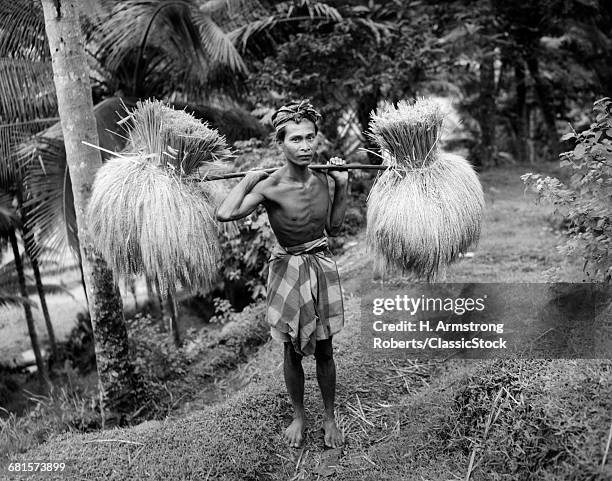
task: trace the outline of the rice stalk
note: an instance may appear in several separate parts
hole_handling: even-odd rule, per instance
[[[222,183],[194,182],[215,168],[231,155],[223,136],[203,122],[184,111],[177,111],[154,99],[136,103],[136,107],[123,121],[127,126],[128,152],[106,162],[97,173],[88,209],[88,216],[94,244],[118,276],[144,275],[150,279],[154,279],[159,290],[163,295],[174,292],[178,282],[191,291],[209,289],[216,275],[219,256],[219,225],[213,214],[224,192]]]
[[[150,159],[142,156],[133,156],[127,160],[118,158],[109,160],[98,170],[88,209],[89,223],[95,247],[118,275],[145,275],[150,278],[159,280],[161,292],[166,292],[178,283],[191,290],[208,289],[216,273],[219,254],[218,235],[218,225],[214,216],[214,194],[204,191],[200,185],[184,182],[153,164]]]
[[[423,167],[408,170],[390,169],[382,173],[372,188],[368,200],[367,229],[367,243],[377,262],[387,271],[397,267],[404,272],[411,272],[430,281],[435,279],[440,270],[457,259],[460,253],[464,253],[470,245],[478,241],[480,233],[484,199],[481,186],[476,174],[467,160],[459,156],[451,154],[438,154],[436,160]]]
[[[387,102],[371,116],[369,137],[381,148],[385,157],[390,153],[390,164],[401,169],[412,169],[425,167],[436,161],[439,154],[438,143],[444,118],[444,115],[440,106],[436,101],[429,99],[419,99],[412,104],[405,100],[397,102],[397,107]]]
[[[127,149],[148,155],[157,160],[160,167],[167,167],[178,175],[188,177],[203,174],[198,170],[205,166],[207,171],[213,168],[219,168],[223,167],[221,162],[228,159],[232,154],[227,147],[225,138],[216,130],[211,128],[208,123],[197,119],[192,115],[182,110],[176,110],[156,100],[147,100],[138,103],[136,108],[129,115],[132,127],[128,132],[129,144]]]
[[[439,153],[439,141],[444,115],[439,104],[432,99],[420,99],[412,103],[400,100],[396,107],[388,103],[371,116],[369,136],[380,146],[384,160],[391,168],[380,175],[372,188],[368,199],[367,234],[368,246],[373,253],[377,271],[398,268],[404,273],[409,272],[431,281],[472,244],[479,239],[484,201],[481,185],[470,164],[460,156]]]

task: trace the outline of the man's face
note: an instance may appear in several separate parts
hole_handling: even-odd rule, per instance
[[[305,166],[309,165],[313,158],[316,148],[316,134],[314,122],[304,119],[298,123],[291,121],[285,124],[285,135],[284,140],[280,143],[284,154],[287,160],[292,163],[301,166]]]

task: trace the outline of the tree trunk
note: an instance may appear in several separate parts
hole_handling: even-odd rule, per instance
[[[478,119],[480,126],[481,135],[478,150],[478,162],[483,168],[492,165],[494,161],[495,143],[496,114],[495,93],[494,52],[486,52],[483,57],[480,66],[480,89],[479,112]]]
[[[175,346],[178,348],[181,344],[181,339],[178,324],[179,311],[178,304],[176,300],[176,292],[174,288],[168,287],[168,305],[170,310],[171,318],[171,329]]]
[[[46,297],[41,277],[38,261],[32,256],[28,255],[31,263],[34,276],[44,318],[51,347],[52,356],[55,361],[59,359],[56,340],[46,301]]]
[[[527,59],[527,64],[529,71],[534,83],[536,94],[544,120],[548,139],[547,143],[550,148],[555,159],[557,158],[560,152],[560,148],[557,130],[555,113],[551,104],[546,85],[540,75],[539,70],[539,66],[537,58],[532,54]]]
[[[23,222],[22,228],[25,251],[33,270],[37,290],[40,301],[41,307],[47,330],[53,360],[58,361],[58,353],[56,339],[47,304],[38,261],[36,257],[33,253],[34,243],[34,239],[28,227],[28,213],[23,204],[22,193],[20,190],[17,197]]]
[[[515,64],[515,82],[516,102],[515,111],[516,121],[515,128],[517,135],[516,151],[519,162],[525,162],[529,159],[528,150],[528,123],[527,94],[525,68],[524,61],[519,58]]]
[[[129,291],[131,294],[134,300],[134,310],[137,311],[138,309],[137,295],[136,288],[136,278],[132,276],[131,276],[127,279],[126,284],[126,286]]]
[[[49,40],[58,105],[72,186],[76,214],[81,257],[94,338],[102,407],[125,411],[131,407],[130,397],[136,386],[133,367],[128,355],[128,338],[123,316],[122,302],[111,273],[106,264],[92,246],[85,215],[95,173],[102,164],[100,152],[83,145],[82,140],[97,145],[98,139],[87,66],[84,50],[76,0],[42,0],[47,36]]]
[[[151,280],[148,276],[145,275],[145,281],[147,292],[147,298],[149,302],[152,302],[154,297],[154,293],[153,286]]]
[[[155,281],[155,287],[161,320],[161,324],[164,330],[166,329],[165,319],[166,315],[166,310],[164,301],[160,285],[159,280],[156,276]]]
[[[24,303],[23,306],[30,339],[36,362],[39,379],[42,385],[48,384],[49,382],[45,366],[40,349],[39,341],[35,326],[30,304]],[[28,299],[25,279],[24,268],[22,263],[15,231],[13,229],[9,236],[12,249],[15,260],[15,266],[17,271],[20,293],[23,298]]]
[[[370,114],[377,106],[379,97],[378,96],[378,89],[376,91],[362,96],[358,102],[356,111],[358,120],[360,124],[362,132],[366,132],[369,130]],[[370,164],[378,165],[382,163],[382,158],[375,154],[375,153],[379,152],[379,148],[371,139],[368,135],[365,135],[365,148],[368,149],[368,160]]]
[[[537,122],[537,110],[533,109],[528,106],[527,113],[527,129],[528,135],[527,146],[528,160],[530,164],[534,164],[536,161],[536,152],[537,128],[536,130]]]

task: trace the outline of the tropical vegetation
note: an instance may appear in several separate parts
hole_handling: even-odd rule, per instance
[[[497,0],[412,1],[382,0],[14,0],[0,4],[0,319],[9,308],[22,309],[43,394],[29,399],[37,408],[21,421],[13,414],[3,426],[29,430],[18,450],[25,450],[63,429],[87,430],[162,418],[200,395],[185,383],[205,383],[234,369],[267,339],[262,325],[267,256],[275,240],[261,208],[230,230],[210,224],[205,231],[219,234],[220,258],[196,295],[163,282],[136,269],[125,280],[114,274],[91,241],[94,213],[86,214],[93,178],[113,154],[126,148],[131,113],[139,100],[156,99],[207,122],[226,136],[235,156],[226,166],[240,170],[277,165],[281,160],[271,140],[269,118],[276,107],[295,98],[310,98],[323,112],[319,160],[339,153],[354,161],[380,163],[380,151],[365,132],[372,127],[371,112],[387,103],[422,97],[445,98],[461,120],[461,127],[444,132],[442,149],[464,154],[486,179],[485,198],[511,203],[504,180],[486,176],[493,172],[553,171],[552,175],[526,174],[522,179],[562,215],[549,218],[564,257],[579,261],[588,280],[611,282],[612,124],[612,3],[601,0],[534,0],[526,3]],[[532,451],[525,467],[496,463],[486,438],[478,446],[477,430],[488,432],[487,407],[500,401],[488,392],[506,384],[517,387],[499,402],[518,417],[500,417],[517,450],[526,441],[512,436],[521,422],[556,430],[555,413],[566,419],[559,403],[553,409],[541,400],[545,421],[536,420],[517,396],[536,387],[504,363],[502,381],[485,368],[485,378],[472,377],[452,389],[458,412],[442,414],[433,442],[451,457],[481,450],[478,463],[505,474],[536,469],[555,475],[544,440]],[[57,321],[48,308],[48,295],[66,289],[49,279],[48,272],[61,272],[66,259],[77,268],[89,307],[67,341],[56,334]],[[364,208],[373,178],[365,174],[354,174],[346,228],[334,248],[358,242],[366,222]],[[130,311],[117,285],[124,281],[136,299],[136,283],[147,284],[147,302]],[[586,430],[603,430],[583,422],[564,438],[558,456],[569,463],[573,444]],[[586,458],[597,449],[592,445],[577,455],[595,479],[603,479],[609,440],[600,471]],[[178,222],[182,202],[169,191],[168,207],[158,209]],[[572,366],[572,383],[599,392],[607,379],[595,387]],[[371,410],[352,420],[370,433],[367,414],[378,412],[372,399]],[[484,258],[474,271],[499,281]],[[204,333],[191,330],[196,311],[208,324]],[[249,410],[254,426],[281,412],[275,408],[262,417]],[[234,421],[247,401],[223,409]],[[394,440],[405,420],[380,434]],[[245,473],[251,476],[272,458],[271,451],[261,464],[253,463]],[[275,383],[263,383],[271,404],[278,390]],[[0,441],[6,446],[19,437],[0,431]],[[81,386],[94,366],[95,388]],[[15,386],[0,379],[0,399]],[[218,449],[215,439],[202,436],[202,447]],[[352,439],[368,446],[361,454],[377,450],[356,433]],[[379,477],[369,464],[359,462],[357,468]],[[609,367],[590,366],[587,372],[609,373]],[[219,433],[218,440],[232,448],[234,440]],[[44,333],[37,332],[36,317],[44,318]],[[72,394],[64,385],[79,377]],[[481,397],[469,402],[471,385]],[[512,280],[530,271],[523,264]],[[96,192],[98,205],[105,202],[105,192]],[[512,216],[502,203],[498,215]],[[464,413],[473,403],[481,411]],[[386,388],[376,385],[382,394],[393,396]],[[562,170],[552,166],[561,156]],[[531,364],[515,368],[536,371]],[[254,389],[243,396],[252,402]],[[207,413],[206,426],[215,432]],[[198,174],[195,163],[188,174]],[[597,407],[597,420],[605,418]]]

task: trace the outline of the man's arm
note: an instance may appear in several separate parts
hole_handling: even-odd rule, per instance
[[[343,223],[348,201],[348,171],[330,170],[328,174],[334,181],[334,191],[333,202],[331,208],[331,212],[326,227],[327,233],[331,236],[337,235]],[[329,160],[331,164],[344,165],[344,160],[335,157]]]
[[[249,172],[230,192],[221,204],[217,210],[216,216],[219,221],[233,221],[245,217],[255,210],[258,205],[264,201],[264,195],[256,186],[263,178],[268,177],[267,173],[259,171],[260,172]]]

